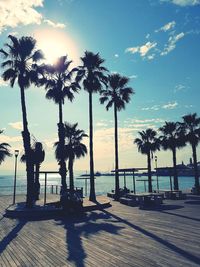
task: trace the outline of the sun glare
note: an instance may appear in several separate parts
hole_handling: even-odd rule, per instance
[[[77,64],[79,60],[78,54],[77,47],[74,41],[68,36],[65,33],[54,30],[41,30],[35,32],[34,36],[37,41],[37,47],[43,51],[45,58],[45,62],[49,64],[53,64],[56,62],[57,58],[61,56],[68,55],[69,59],[73,61],[73,64]]]

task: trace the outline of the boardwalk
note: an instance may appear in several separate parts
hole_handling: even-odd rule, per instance
[[[0,197],[0,266],[4,267],[11,266],[81,266],[79,267],[88,266],[94,267],[111,266],[119,267],[131,266],[144,267],[169,266],[173,267],[180,266],[191,267],[200,266],[200,198],[194,197],[192,199],[172,201],[166,201],[163,209],[159,211],[141,210],[136,207],[131,207],[125,206],[119,203],[113,202],[111,207],[103,211],[92,211],[78,217],[71,217],[63,219],[57,219],[34,221],[20,220],[4,218],[2,215],[4,209],[11,201],[10,197]]]

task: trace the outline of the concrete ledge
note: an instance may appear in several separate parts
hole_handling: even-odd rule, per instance
[[[32,208],[27,208],[25,204],[25,202],[21,202],[14,205],[9,206],[5,211],[4,217],[14,218],[39,219],[48,219],[63,216],[65,216],[70,213],[65,211],[60,207],[56,207],[56,204],[55,206],[53,201],[51,204],[51,202],[44,206],[45,205],[37,205],[37,204]],[[95,210],[99,210],[107,208],[111,206],[110,201],[107,197],[102,196],[98,196],[96,202],[89,201],[86,197],[83,201],[83,207],[81,211],[81,212],[85,212]]]

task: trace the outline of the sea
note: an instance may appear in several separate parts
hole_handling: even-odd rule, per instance
[[[115,188],[115,176],[96,176],[95,185],[96,195],[105,195],[109,192]],[[0,174],[0,196],[7,195],[13,195],[14,176],[13,174]],[[74,181],[75,187],[81,188],[82,186],[84,195],[87,196],[89,193],[90,186],[89,183],[89,179],[82,179],[81,172],[75,172]],[[51,192],[53,186],[55,193],[55,187],[59,191],[61,180],[59,174],[47,174],[47,193]],[[16,194],[26,194],[26,178],[25,174],[21,173],[16,175]],[[194,177],[187,177],[179,177],[179,184],[180,190],[189,192],[194,185]],[[148,183],[143,181],[149,178],[146,176],[138,176],[140,177],[135,176],[136,186],[136,192],[145,192],[145,182],[146,184],[146,191],[148,187]],[[170,189],[170,177],[164,176],[158,177],[159,185],[159,189]],[[128,189],[133,190],[133,176],[126,176],[126,186]],[[41,192],[44,192],[44,188],[45,180],[44,174],[40,174]],[[153,190],[157,190],[157,177],[153,175],[152,182]],[[124,186],[124,176],[119,176],[120,183],[120,187],[123,188]],[[67,182],[69,185],[69,179],[67,176]]]

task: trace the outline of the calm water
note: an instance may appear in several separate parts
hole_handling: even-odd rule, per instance
[[[96,178],[95,182],[96,188],[96,195],[104,195],[108,192],[114,189],[114,176],[101,176]],[[13,190],[13,175],[0,175],[0,195],[5,195],[12,194]],[[194,177],[179,177],[179,186],[181,190],[189,190],[193,187],[194,183]],[[26,182],[25,175],[17,175],[17,194],[24,193],[26,192]],[[55,174],[49,174],[47,179],[48,191],[50,190],[50,185],[60,185],[60,176]],[[160,189],[170,189],[170,181],[169,177],[159,177],[159,185]],[[144,181],[137,181],[143,179],[147,180],[147,176],[141,177],[136,176],[136,192],[144,192]],[[75,174],[75,187],[83,187],[85,194],[85,180],[76,179],[80,177],[80,172]],[[131,176],[126,176],[126,185],[129,189],[133,190],[133,180]],[[42,191],[44,188],[44,175],[40,175],[40,182],[42,186]],[[120,175],[120,187],[124,187],[124,177]],[[153,177],[153,189],[157,189],[156,177]],[[87,192],[89,192],[89,179],[87,182]],[[68,183],[68,178],[67,181]]]

